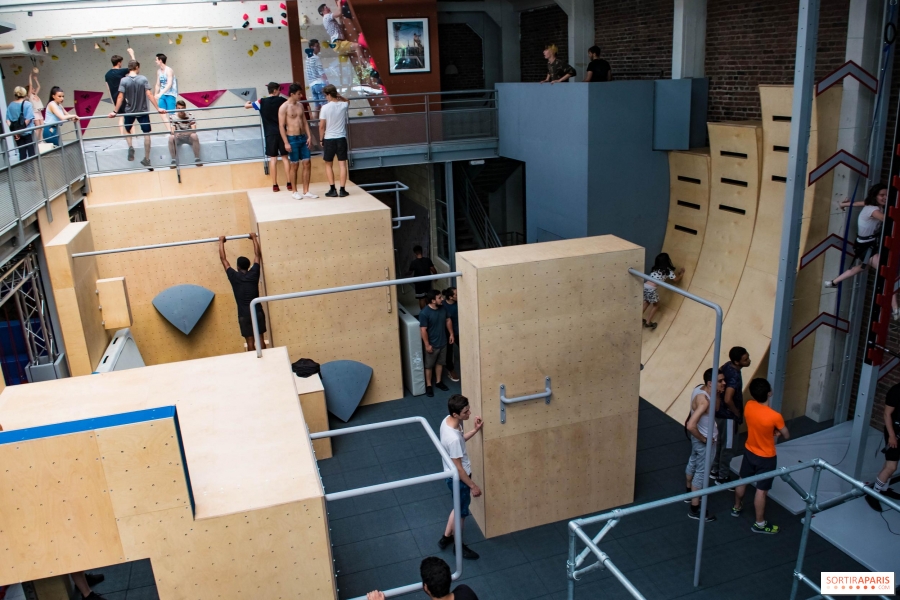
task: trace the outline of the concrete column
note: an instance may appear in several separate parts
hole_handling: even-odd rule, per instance
[[[846,369],[854,369],[855,365],[849,364],[844,341],[847,336],[833,329],[823,327],[816,331],[815,346],[807,404],[806,416],[818,422],[832,418],[839,392],[841,365],[846,364]],[[848,18],[846,53],[846,60],[852,60],[877,77],[882,43],[882,22],[885,4],[878,0],[851,0]],[[852,77],[843,79],[843,91],[838,136],[838,149],[843,149],[865,160],[868,152],[869,130],[872,123],[875,95]],[[864,178],[857,183],[857,174],[840,165],[834,172],[832,197],[835,203],[852,195],[855,183],[857,199],[864,197],[868,184]],[[824,279],[833,279],[839,272],[840,252],[830,250],[825,256]],[[829,233],[843,235],[847,214],[834,208],[829,221]],[[835,289],[823,291],[820,303],[820,312],[835,313],[837,294]],[[848,318],[852,287],[849,281],[843,286],[840,317]],[[893,110],[884,97],[882,110]],[[843,268],[849,268],[852,258],[847,256]],[[855,234],[856,224],[853,218],[850,235]],[[874,173],[874,181],[878,181],[879,173]]]
[[[673,51],[672,79],[704,77],[705,49],[707,9],[707,0],[674,0]]]
[[[595,44],[594,27],[594,9],[592,0],[556,0],[557,4],[565,11],[568,17],[568,42],[569,64],[577,70],[575,81],[582,81],[588,64],[587,49]]]
[[[500,3],[499,24],[501,28],[502,58],[502,73],[504,82],[521,82],[520,47],[520,39],[519,14],[510,1],[505,0]]]

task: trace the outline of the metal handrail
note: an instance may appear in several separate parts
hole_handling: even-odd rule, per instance
[[[72,254],[72,258],[85,257],[127,252],[173,247],[199,244],[220,242],[220,238],[208,238],[175,242],[155,244],[131,247],[115,248],[111,249],[77,253]],[[242,235],[226,236],[225,241],[250,238],[250,234],[240,234]]]
[[[462,272],[452,272],[433,275],[381,281],[352,285],[275,295],[255,298],[250,304],[250,309],[252,325],[256,347],[257,357],[262,358],[261,338],[258,325],[256,306],[263,302],[270,302],[351,291],[421,282],[432,281],[449,278],[462,277]]]
[[[481,248],[491,248],[502,247],[502,242],[483,207],[472,182],[464,172],[460,171],[458,177],[463,184],[462,205],[464,215],[478,241]]]
[[[632,596],[640,600],[644,598],[629,579],[616,568],[605,553],[600,550],[597,544],[613,525],[608,523],[617,522],[627,516],[641,513],[664,506],[689,501],[698,497],[704,500],[710,495],[730,490],[734,488],[780,477],[801,496],[806,505],[797,563],[794,572],[790,599],[795,600],[801,582],[808,585],[817,593],[822,593],[802,572],[802,568],[812,517],[816,513],[865,494],[875,498],[894,510],[900,512],[900,504],[880,494],[863,482],[856,480],[822,459],[816,458],[806,462],[715,486],[646,503],[613,510],[589,517],[571,520],[568,525],[569,549],[567,564],[568,600],[574,600],[574,583],[580,576],[597,569],[607,567],[616,579],[623,584]],[[822,470],[826,470],[854,487],[853,494],[848,493],[820,504],[817,499],[819,481]],[[810,491],[805,490],[790,476],[793,472],[814,468]],[[593,540],[583,531],[583,527],[602,522],[607,524]],[[582,569],[578,569],[591,552],[597,557],[598,561]],[[585,542],[587,549],[576,556],[576,537]],[[701,512],[700,524],[704,521],[705,512]],[[877,596],[886,600],[886,596]]]
[[[402,216],[400,205],[400,191],[409,191],[409,187],[399,181],[388,182],[357,184],[357,187],[365,190],[370,194],[391,193],[395,193],[396,209],[397,217],[393,217],[391,221],[396,224],[391,226],[395,230],[400,228],[403,221],[408,221],[415,220],[416,216]],[[369,189],[381,187],[384,189]]]
[[[425,418],[417,416],[389,421],[313,433],[309,433],[310,439],[314,440],[410,424],[420,424],[425,430],[430,440],[440,454],[445,469],[441,472],[425,475],[333,493],[325,493],[325,500],[333,501],[385,491],[448,478],[452,479],[454,530],[455,571],[451,576],[452,580],[457,580],[463,575],[462,556],[461,513],[460,508],[459,471],[456,467]],[[382,591],[385,597],[394,597],[422,590],[422,582]],[[365,600],[365,595],[352,600]]]
[[[545,404],[550,405],[552,393],[551,386],[551,380],[550,376],[545,376],[545,390],[544,392],[527,395],[511,398],[506,397],[506,388],[504,384],[500,384],[500,399],[501,403],[500,408],[501,424],[505,424],[506,420],[506,405],[538,399],[545,399]]]

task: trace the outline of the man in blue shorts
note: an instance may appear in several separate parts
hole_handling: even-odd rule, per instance
[[[300,102],[303,98],[303,87],[296,83],[292,83],[289,89],[289,95],[287,101],[278,109],[279,129],[285,149],[289,154],[290,166],[288,176],[289,187],[293,187],[293,198],[299,200],[303,198],[319,198],[309,191],[311,172],[310,158],[311,134],[308,121],[305,116],[304,105]],[[302,182],[303,194],[297,189],[297,179],[298,167],[302,160]]]
[[[115,118],[121,111],[124,104],[124,128],[131,135],[135,120],[139,123],[142,133],[149,134],[151,130],[148,107],[151,103],[158,113],[165,113],[165,110],[160,108],[151,90],[150,84],[146,77],[140,75],[140,63],[135,60],[131,60],[128,65],[129,73],[121,79],[118,90],[118,94],[115,105],[115,110],[109,114],[109,118]],[[144,135],[144,158],[140,163],[145,167],[150,167],[150,135]],[[134,151],[129,137],[128,161],[134,160]]]
[[[479,497],[483,493],[471,478],[471,464],[464,444],[482,430],[483,422],[480,416],[475,416],[473,429],[465,433],[463,429],[463,422],[469,419],[471,415],[468,398],[455,393],[448,399],[448,408],[449,416],[444,419],[440,427],[440,440],[443,447],[459,472],[460,508],[460,531],[456,532],[454,528],[454,512],[451,511],[443,536],[437,544],[442,551],[454,543],[454,535],[462,535],[465,519],[470,515],[469,508],[471,496]],[[463,558],[473,560],[480,558],[478,554],[463,544]],[[447,484],[452,493],[453,479],[447,479]]]

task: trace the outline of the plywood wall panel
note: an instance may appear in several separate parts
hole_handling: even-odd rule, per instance
[[[37,579],[124,561],[124,557],[111,501],[93,432],[82,432],[42,440],[0,445],[0,462],[3,466],[3,492],[0,496],[0,582],[9,583]]]
[[[642,283],[627,271],[643,265],[643,249],[612,236],[597,237],[529,245],[524,248],[459,253],[456,260],[463,275],[459,284],[463,394],[469,396],[473,411],[485,419],[483,433],[468,442],[475,481],[485,493],[473,502],[473,514],[488,538],[628,502],[632,500],[640,351],[639,318]],[[506,424],[500,424],[500,383],[505,384],[508,397],[544,391],[544,375],[552,378],[551,404],[539,400],[507,405]]]
[[[298,201],[284,199],[264,190],[254,190],[248,193],[263,248],[266,293],[272,295],[391,279],[395,278],[390,208],[355,186],[349,186],[349,198]],[[268,307],[273,344],[287,346],[292,361],[308,356],[320,363],[342,359],[356,360],[373,368],[373,375],[362,404],[392,400],[403,396],[396,303],[396,295],[391,288],[377,288],[272,303]],[[313,190],[321,196],[328,188],[319,183]]]

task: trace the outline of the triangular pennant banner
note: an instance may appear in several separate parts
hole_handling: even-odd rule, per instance
[[[227,91],[223,89],[224,90],[216,90],[196,92],[183,92],[179,95],[198,108],[204,108],[212,105]]]
[[[227,90],[241,98],[245,102],[252,102],[256,101],[258,97],[256,88],[236,88]]]
[[[280,86],[280,92],[282,96],[288,97],[290,92],[290,87],[293,83],[281,83]]]
[[[103,92],[75,90],[73,93],[75,100],[75,113],[81,118],[80,123],[83,134],[96,110],[98,105],[103,95]]]
[[[113,100],[110,98],[103,98],[102,97],[101,102],[109,103],[110,104],[114,104]]]

